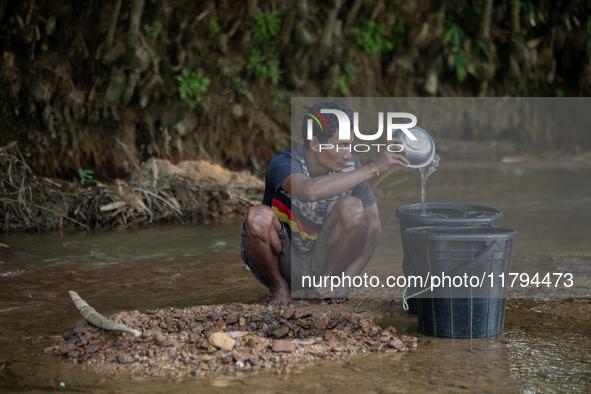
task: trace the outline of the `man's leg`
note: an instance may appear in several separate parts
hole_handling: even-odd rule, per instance
[[[366,217],[363,205],[360,199],[353,197],[344,197],[337,202],[333,207],[328,220],[328,226],[332,229],[327,240],[327,246],[329,254],[327,267],[323,275],[329,276],[336,275],[341,275],[354,260],[362,249],[366,240],[366,230],[365,225]],[[329,300],[322,300],[323,303],[334,302],[340,303],[346,301],[346,298],[333,298]]]
[[[292,306],[291,294],[289,286],[286,280],[282,277],[279,267],[278,257],[281,252],[282,246],[279,237],[277,233],[281,230],[281,225],[274,211],[269,207],[265,205],[260,205],[249,208],[244,225],[246,236],[244,242],[244,248],[255,264],[257,268],[266,281],[272,294],[272,298],[268,305],[271,306]]]

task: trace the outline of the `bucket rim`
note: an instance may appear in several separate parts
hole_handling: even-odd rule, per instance
[[[409,214],[406,210],[419,210],[423,207],[421,203],[410,204],[401,206],[395,209],[395,213],[396,217],[402,220],[418,222],[427,225],[446,225],[451,226],[461,221],[460,227],[465,224],[467,225],[496,223],[503,219],[503,213],[499,210],[495,208],[475,204],[459,203],[433,202],[435,203],[426,203],[427,210],[432,209],[456,209],[461,211],[476,210],[480,210],[494,212],[494,214],[486,217],[476,218],[445,218],[431,217]]]
[[[492,241],[501,239],[504,240],[514,240],[518,238],[519,234],[517,230],[505,228],[493,227],[457,226],[425,226],[423,227],[407,228],[401,236],[406,239],[421,240],[454,241]],[[467,232],[462,234],[463,230]]]

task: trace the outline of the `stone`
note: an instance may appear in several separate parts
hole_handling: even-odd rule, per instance
[[[164,336],[159,332],[157,332],[154,336],[154,340],[157,342],[161,342],[164,341]]]
[[[293,307],[289,307],[283,312],[282,317],[286,319],[290,319],[294,314],[295,312],[295,308]]]
[[[253,358],[248,358],[247,360],[251,365],[252,366],[257,366],[259,365],[259,361]]]
[[[239,326],[241,327],[245,325],[246,325],[246,319],[244,317],[240,317],[239,320]]]
[[[116,361],[121,364],[121,363],[125,363],[126,361],[126,357],[123,355],[119,355],[116,357]]]
[[[320,316],[314,320],[314,328],[316,328],[318,330],[324,330],[327,328],[329,321],[328,317],[324,316]]]
[[[235,340],[226,335],[225,333],[218,332],[210,335],[209,340],[210,344],[225,351],[230,351],[234,348],[235,344]]]
[[[397,338],[389,342],[388,346],[392,348],[396,348],[397,350],[405,348],[404,347],[404,345],[400,339]]]
[[[273,352],[291,352],[295,351],[295,344],[292,342],[283,340],[279,340],[274,342],[272,349]]]
[[[273,331],[273,337],[277,339],[280,339],[288,335],[288,334],[290,330],[288,326],[282,326]]]
[[[170,326],[174,324],[174,318],[171,316],[167,316],[165,319],[165,324],[166,322],[167,326]]]
[[[86,352],[87,354],[91,354],[97,352],[100,348],[100,346],[96,345],[91,345],[86,348]]]
[[[226,327],[226,323],[223,319],[219,319],[216,323],[216,326],[221,329],[225,327]]]

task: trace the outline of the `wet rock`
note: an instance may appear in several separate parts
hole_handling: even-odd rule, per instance
[[[318,316],[314,321],[314,328],[318,330],[325,330],[327,327],[329,323],[329,321],[328,317],[324,316]]]
[[[164,347],[171,347],[175,345],[171,339],[166,339],[163,341],[158,343],[159,346]]]
[[[227,316],[225,320],[228,325],[232,324],[236,324],[238,320],[237,320],[236,316],[232,315],[231,316]]]
[[[397,338],[389,342],[388,346],[392,348],[397,348],[395,349],[400,350],[404,348],[404,345],[400,339]]]
[[[78,358],[81,353],[81,352],[77,350],[73,350],[67,353],[67,357],[76,358]]]
[[[273,331],[273,337],[277,339],[280,339],[288,335],[288,334],[290,330],[288,326],[282,326]]]
[[[259,361],[253,358],[248,358],[247,360],[251,365],[251,366],[255,367],[253,366],[257,366],[259,365]]]
[[[123,355],[119,355],[116,357],[116,361],[121,364],[124,363],[126,363],[126,357]]]
[[[45,353],[51,353],[55,350],[55,346],[51,345],[53,346],[46,347],[43,351]]]
[[[294,317],[296,319],[301,319],[307,317],[311,315],[311,313],[306,311],[300,311],[302,310],[295,312]]]
[[[91,354],[97,352],[100,348],[100,346],[98,345],[91,345],[87,347],[85,351],[86,351],[87,354]]]
[[[72,351],[76,350],[76,346],[72,343],[65,345],[60,347],[60,354],[65,355],[66,355],[71,351]]]
[[[165,322],[167,326],[170,326],[174,324],[174,318],[172,316],[168,316],[165,318]]]
[[[415,337],[413,337],[405,335],[401,335],[400,338],[401,341],[412,342],[416,342],[419,340]]]
[[[209,341],[212,345],[221,349],[225,351],[230,351],[234,348],[235,344],[235,340],[223,333],[219,332],[213,334],[209,337]]]
[[[262,317],[260,316],[254,315],[256,316],[252,316],[250,320],[252,324],[253,321],[254,322],[258,322],[262,321]]]
[[[226,323],[223,319],[219,319],[216,323],[216,326],[221,329],[225,327],[226,327]]]
[[[279,340],[274,342],[272,349],[273,352],[291,352],[295,351],[295,345],[293,342],[281,340]]]

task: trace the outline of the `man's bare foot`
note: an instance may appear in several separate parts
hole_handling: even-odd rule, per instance
[[[320,299],[320,305],[326,305],[334,303],[343,303],[347,301],[347,298],[327,298],[323,299]]]
[[[291,298],[291,294],[289,288],[280,287],[272,292],[272,298],[268,305],[269,306],[286,306],[290,307],[294,305]]]
[[[343,303],[347,301],[347,298],[332,298],[331,301],[331,303]]]

